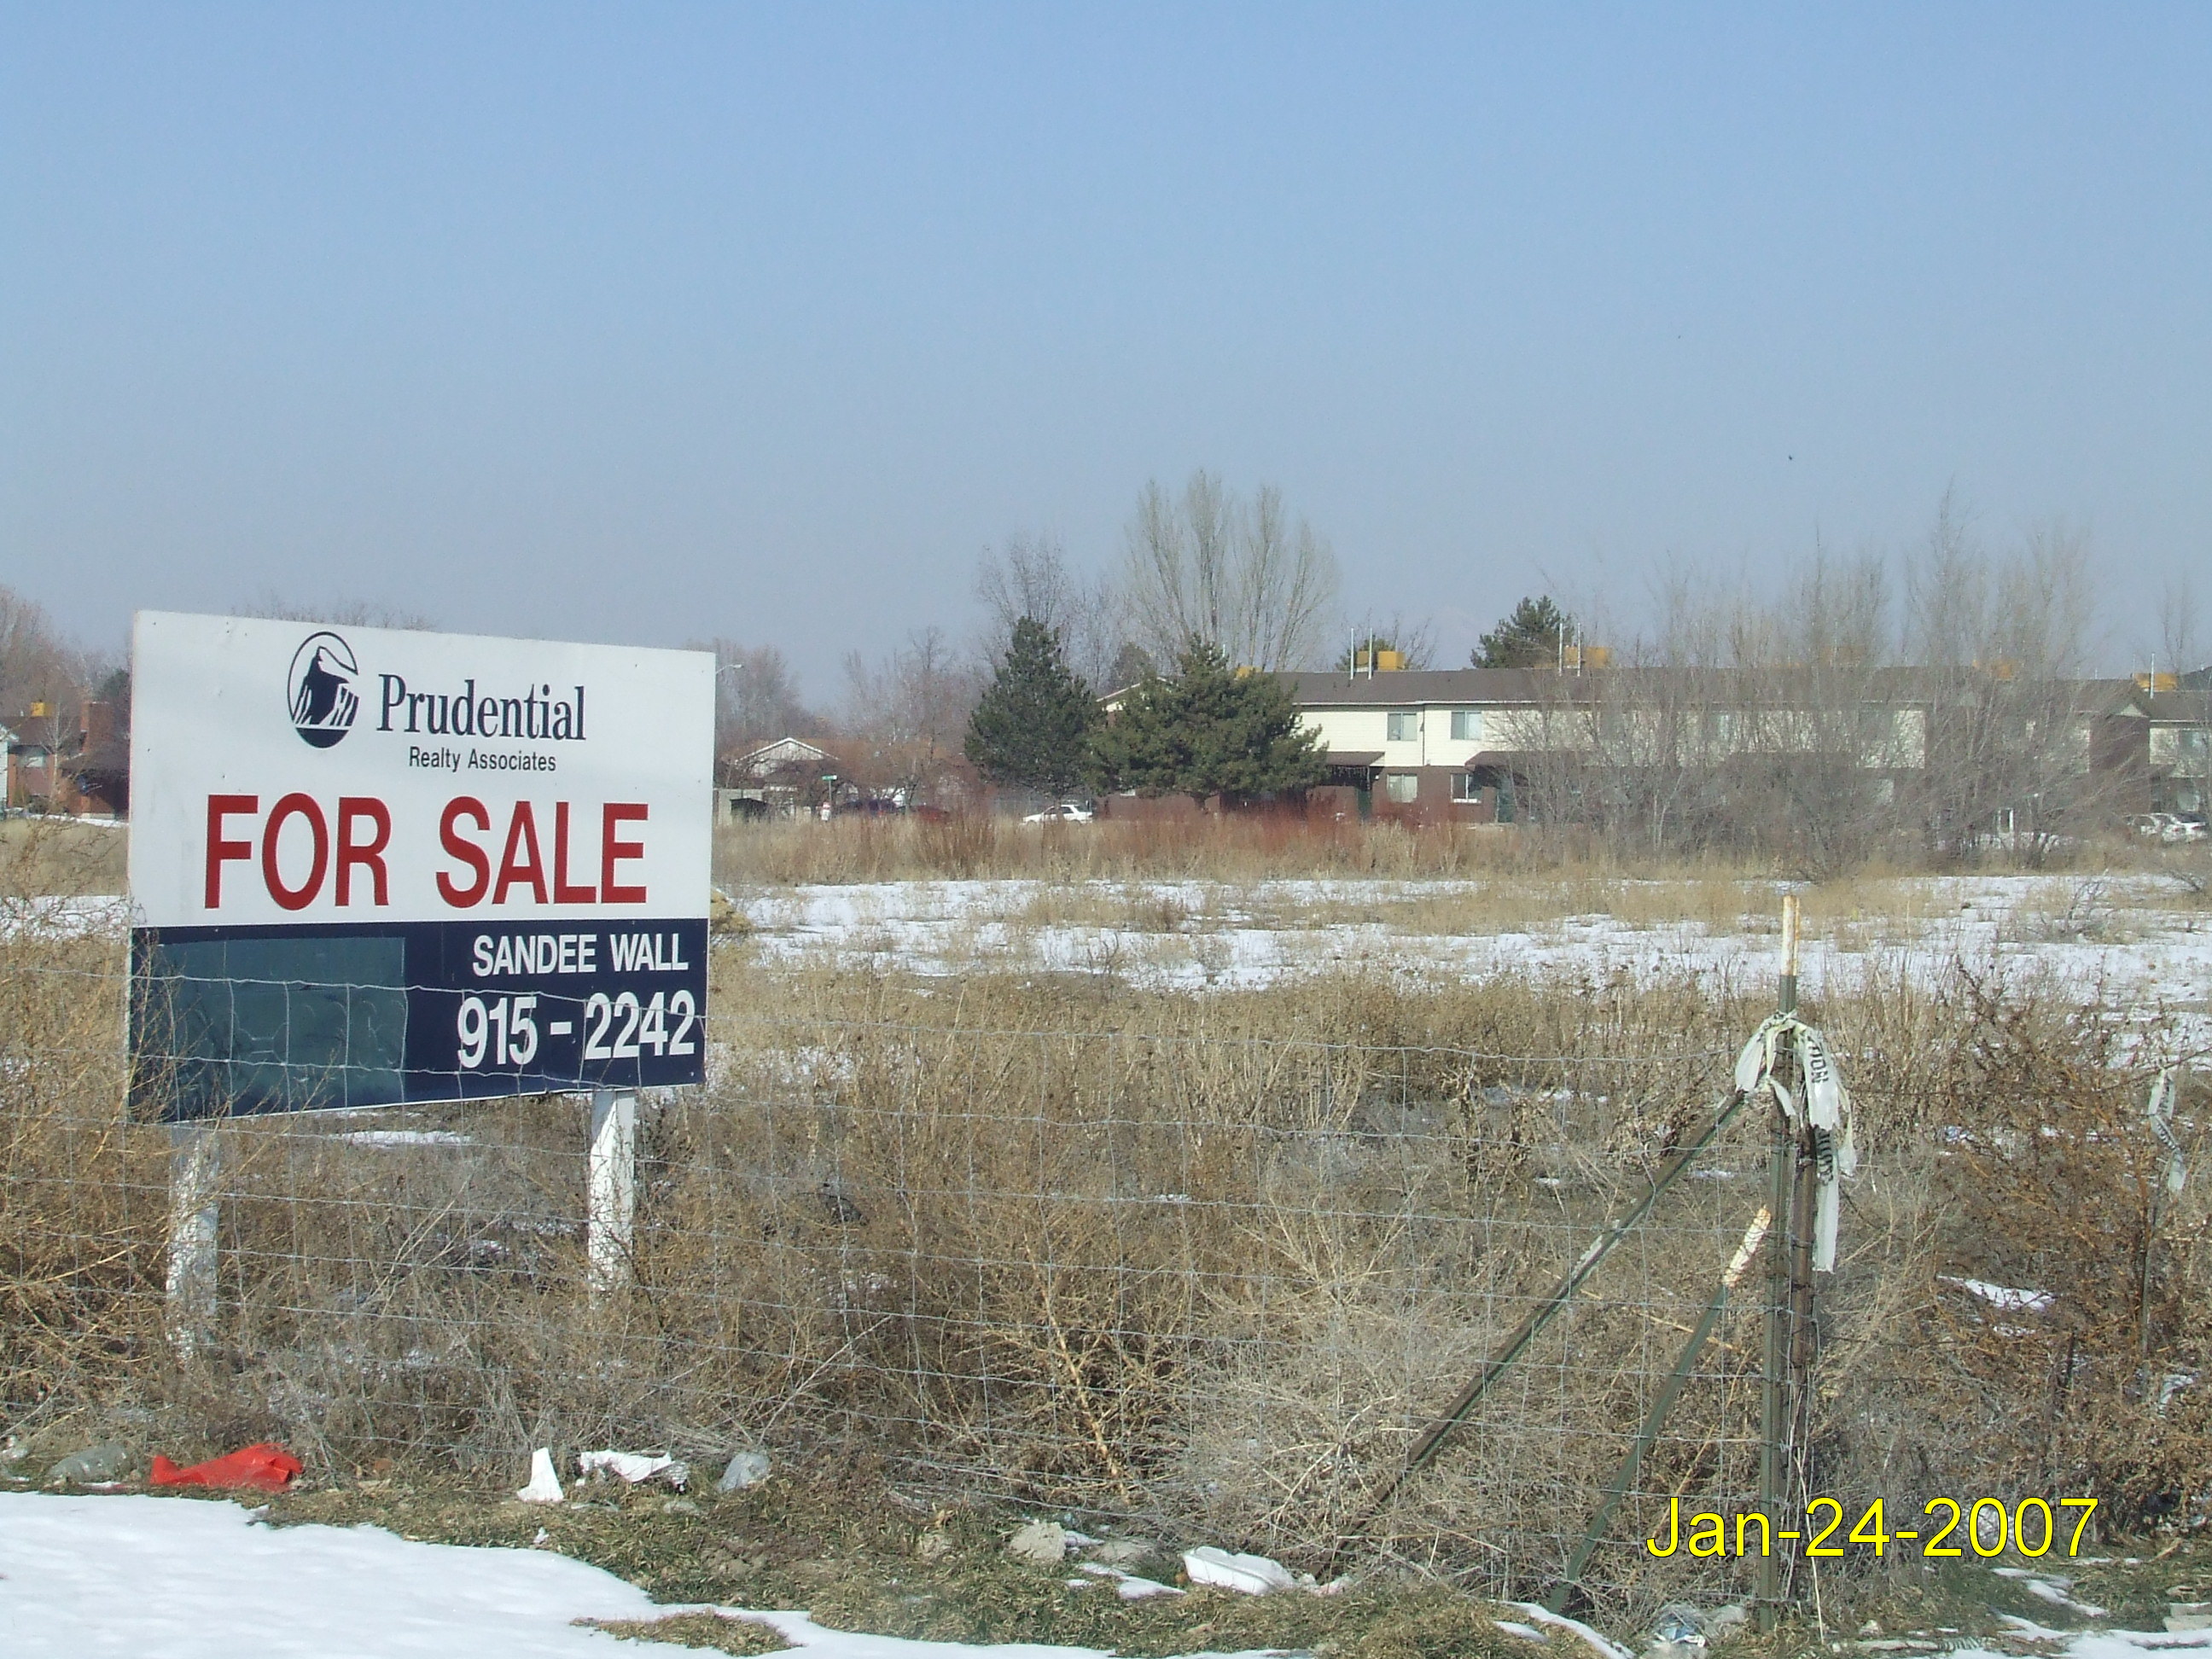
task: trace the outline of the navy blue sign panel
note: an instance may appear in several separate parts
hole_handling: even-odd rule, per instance
[[[696,919],[536,925],[443,922],[134,929],[132,942],[132,1098],[135,1109],[167,1120],[476,1099],[522,1093],[691,1085],[704,1081],[707,924]]]

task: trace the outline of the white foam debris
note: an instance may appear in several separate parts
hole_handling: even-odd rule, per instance
[[[1278,1562],[1262,1556],[1227,1552],[1210,1545],[1186,1551],[1182,1557],[1185,1571],[1193,1583],[1223,1588],[1252,1595],[1297,1588],[1297,1580]]]

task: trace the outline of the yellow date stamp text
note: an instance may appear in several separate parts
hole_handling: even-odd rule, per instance
[[[1845,1532],[1846,1506],[1834,1497],[1814,1498],[1796,1529],[1771,1528],[1767,1516],[1753,1509],[1734,1515],[1732,1539],[1728,1517],[1711,1510],[1684,1517],[1680,1497],[1671,1499],[1668,1524],[1644,1542],[1650,1555],[1664,1558],[1681,1550],[1693,1557],[1768,1555],[1779,1543],[1797,1542],[1807,1557],[1843,1557],[1854,1546],[1881,1557],[1892,1545],[1905,1550],[1916,1544],[1925,1559],[2000,1556],[2009,1547],[2031,1559],[2055,1553],[2071,1558],[2078,1554],[2098,1500],[2093,1498],[2024,1498],[2011,1506],[1988,1496],[1963,1504],[1948,1497],[1936,1498],[1923,1505],[1924,1525],[1889,1529],[1883,1499],[1875,1498]]]

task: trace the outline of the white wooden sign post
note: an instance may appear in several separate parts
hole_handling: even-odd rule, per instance
[[[589,1288],[594,1297],[602,1298],[629,1285],[632,1280],[632,1251],[635,1199],[636,1095],[629,1092],[600,1089],[592,1095],[587,1170],[586,1261]]]

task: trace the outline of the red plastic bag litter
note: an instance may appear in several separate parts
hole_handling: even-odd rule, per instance
[[[156,1453],[151,1462],[150,1483],[155,1486],[197,1486],[217,1488],[248,1487],[270,1491],[283,1491],[302,1470],[304,1465],[274,1443],[261,1443],[191,1467],[179,1468],[166,1457]]]

